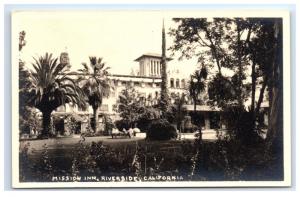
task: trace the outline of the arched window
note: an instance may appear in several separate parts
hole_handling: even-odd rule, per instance
[[[181,81],[181,88],[185,88],[185,80],[183,78]]]
[[[172,77],[170,80],[170,87],[173,88],[174,88],[174,79]]]
[[[180,88],[179,79],[176,79],[176,88]]]

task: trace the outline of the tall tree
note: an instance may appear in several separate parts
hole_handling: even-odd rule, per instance
[[[196,107],[199,102],[199,97],[201,93],[205,91],[205,81],[207,78],[207,71],[206,67],[202,65],[201,69],[199,70],[197,70],[192,74],[190,78],[188,90],[190,95],[193,100],[194,106],[194,112],[196,112]]]
[[[31,112],[28,108],[28,102],[30,98],[30,92],[31,84],[29,76],[30,76],[29,72],[25,67],[25,63],[21,60],[23,59],[19,59],[19,119],[20,131],[23,132],[30,126],[29,121],[30,114]],[[25,45],[26,44],[25,37],[26,34],[24,30],[19,33],[19,53]]]
[[[245,107],[244,101],[248,98],[251,90],[251,105],[250,109],[251,115],[252,128],[255,129],[257,118],[260,111],[264,96],[266,87],[268,87],[269,93],[269,102],[271,103],[273,95],[272,93],[274,81],[270,75],[274,59],[274,42],[273,25],[274,19],[240,18],[214,18],[210,19],[204,18],[176,18],[173,20],[177,23],[177,27],[171,30],[171,34],[174,38],[174,45],[170,48],[175,52],[181,52],[181,58],[198,57],[199,62],[204,61],[211,68],[217,68],[217,73],[211,77],[208,87],[209,98],[212,105],[217,105],[223,109],[238,106],[243,112]],[[251,83],[247,83],[246,69],[251,71]],[[231,76],[227,74],[226,76],[222,73],[223,68],[234,72]],[[257,84],[261,83],[258,101],[256,98]]]
[[[245,41],[246,45],[244,53],[248,60],[251,65],[251,106],[250,110],[252,114],[253,120],[253,125],[255,125],[255,120],[256,122],[261,109],[261,105],[264,101],[266,90],[268,87],[269,100],[269,104],[271,107],[272,97],[272,92],[274,80],[272,73],[273,65],[278,55],[273,52],[276,50],[276,45],[277,41],[274,35],[274,23],[276,19],[272,18],[248,18],[244,20],[243,27],[249,29],[247,37]],[[258,99],[256,101],[256,90],[259,86]]]
[[[102,104],[103,98],[109,96],[111,88],[108,77],[109,74],[108,71],[111,67],[106,67],[104,62],[102,58],[93,57],[89,57],[90,62],[89,67],[86,63],[82,63],[82,64],[84,68],[83,69],[79,69],[80,75],[78,79],[80,85],[83,91],[87,101],[90,106],[92,106],[93,110],[93,118],[94,120],[93,129],[95,133],[98,131],[98,110]]]
[[[30,79],[30,75],[29,71],[25,68],[24,64],[25,63],[20,60],[19,63],[19,119],[20,131],[23,132],[24,132],[26,129],[28,133],[29,124],[28,123],[29,119],[29,115],[31,112],[31,111],[28,107],[28,103],[32,95],[30,93],[31,84]]]
[[[283,56],[282,23],[282,19],[277,19],[273,19],[273,28],[274,47],[272,52],[275,58],[273,60],[271,66],[271,78],[273,79],[273,83],[271,89],[272,99],[270,105],[270,115],[268,128],[267,139],[268,143],[270,146],[272,151],[282,157],[283,155]]]
[[[165,30],[164,25],[163,23],[162,34],[162,57],[161,62],[162,66],[161,75],[162,82],[161,85],[161,92],[160,107],[162,111],[162,115],[165,116],[167,112],[169,107],[169,103],[168,86],[167,67],[166,49],[166,45]]]
[[[69,69],[66,64],[57,64],[57,58],[52,58],[52,54],[47,53],[43,56],[39,57],[38,59],[34,58],[35,63],[32,63],[33,69],[30,73],[30,79],[32,87],[31,92],[32,96],[29,103],[41,111],[43,119],[42,124],[43,129],[42,130],[41,137],[48,137],[50,133],[50,129],[51,113],[58,107],[67,103],[70,103],[79,105],[83,105],[82,98],[82,92],[80,88],[73,79],[68,76],[70,73]]]

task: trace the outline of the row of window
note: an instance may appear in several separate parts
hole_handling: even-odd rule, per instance
[[[173,88],[185,88],[185,80],[183,79],[182,78],[181,83],[180,85],[180,80],[178,79],[176,79],[176,82],[174,78],[171,78],[170,81],[170,87]]]
[[[102,104],[100,108],[99,107],[99,111],[109,111],[109,107],[108,104]],[[62,105],[55,110],[58,112],[66,112],[66,106],[64,105]],[[80,113],[80,111],[83,112],[88,110],[88,107],[81,107],[77,106],[79,107],[77,108]]]
[[[158,91],[155,91],[153,95],[152,93],[147,94],[144,92],[139,93],[139,101],[144,102],[146,106],[150,106],[158,104],[158,100],[160,96],[160,95]],[[102,104],[100,108],[99,107],[99,111],[109,111],[109,107],[108,104]],[[66,106],[62,105],[55,110],[58,112],[66,112]],[[171,99],[178,97],[184,93],[182,93],[176,92],[178,93],[172,92],[170,96],[171,96]],[[79,107],[78,105],[77,110],[79,112],[83,112],[88,111],[88,107]],[[113,106],[112,110],[114,108]]]
[[[126,81],[122,81],[120,85],[125,86],[129,85],[132,86],[139,87],[137,86],[145,87],[146,85],[150,87],[153,87],[154,84],[156,87],[160,86],[160,82],[159,84],[158,82],[153,84],[153,82],[145,83],[147,82],[136,82]],[[119,85],[117,81],[114,82],[115,86]]]
[[[158,94],[156,91],[155,95],[157,95],[153,98],[152,99],[152,94],[149,94],[147,98],[145,96],[141,96],[139,101],[144,103],[144,105],[149,106],[157,105],[158,103]],[[99,107],[99,111],[105,112],[109,111],[109,108],[108,104],[102,104],[100,108]],[[173,104],[175,100],[174,100],[175,98],[180,96],[180,93],[171,93],[171,99]],[[62,105],[63,106],[58,107],[56,111],[59,112],[66,112],[66,107]],[[85,112],[89,109],[87,107],[85,108],[78,107],[78,112]],[[194,104],[194,103],[192,99],[187,99],[185,103],[186,104]],[[112,109],[116,108],[116,105],[114,105],[113,104]],[[202,104],[204,104],[203,100],[201,103]]]
[[[160,86],[160,82],[159,84],[158,82],[153,84],[152,82],[148,83],[142,82],[134,82],[126,81],[122,81],[121,84],[123,86],[129,85],[137,87],[140,86],[145,87],[146,83],[148,87],[152,87],[154,84],[157,88],[158,87]],[[178,79],[171,78],[170,81],[170,87],[173,88],[185,88],[186,84],[185,80],[183,78],[181,81]],[[118,85],[117,81],[115,81],[115,85]]]

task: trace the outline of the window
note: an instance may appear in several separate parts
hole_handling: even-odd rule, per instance
[[[181,81],[181,88],[185,88],[185,80],[183,78]]]
[[[99,109],[99,111],[108,111],[108,104],[102,104]]]
[[[179,88],[180,87],[179,80],[180,79],[176,79],[176,88]]]
[[[118,85],[118,81],[116,80],[114,80],[114,85],[117,86]]]
[[[170,80],[170,87],[173,88],[174,88],[174,79],[172,77]]]

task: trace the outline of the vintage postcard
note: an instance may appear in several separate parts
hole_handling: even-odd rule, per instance
[[[136,187],[287,187],[291,185],[291,142],[290,109],[290,18],[288,11],[212,10],[137,10],[133,11],[111,10],[80,10],[72,11],[36,10],[28,11],[16,10],[11,13],[12,65],[12,158],[12,183],[14,188]]]

